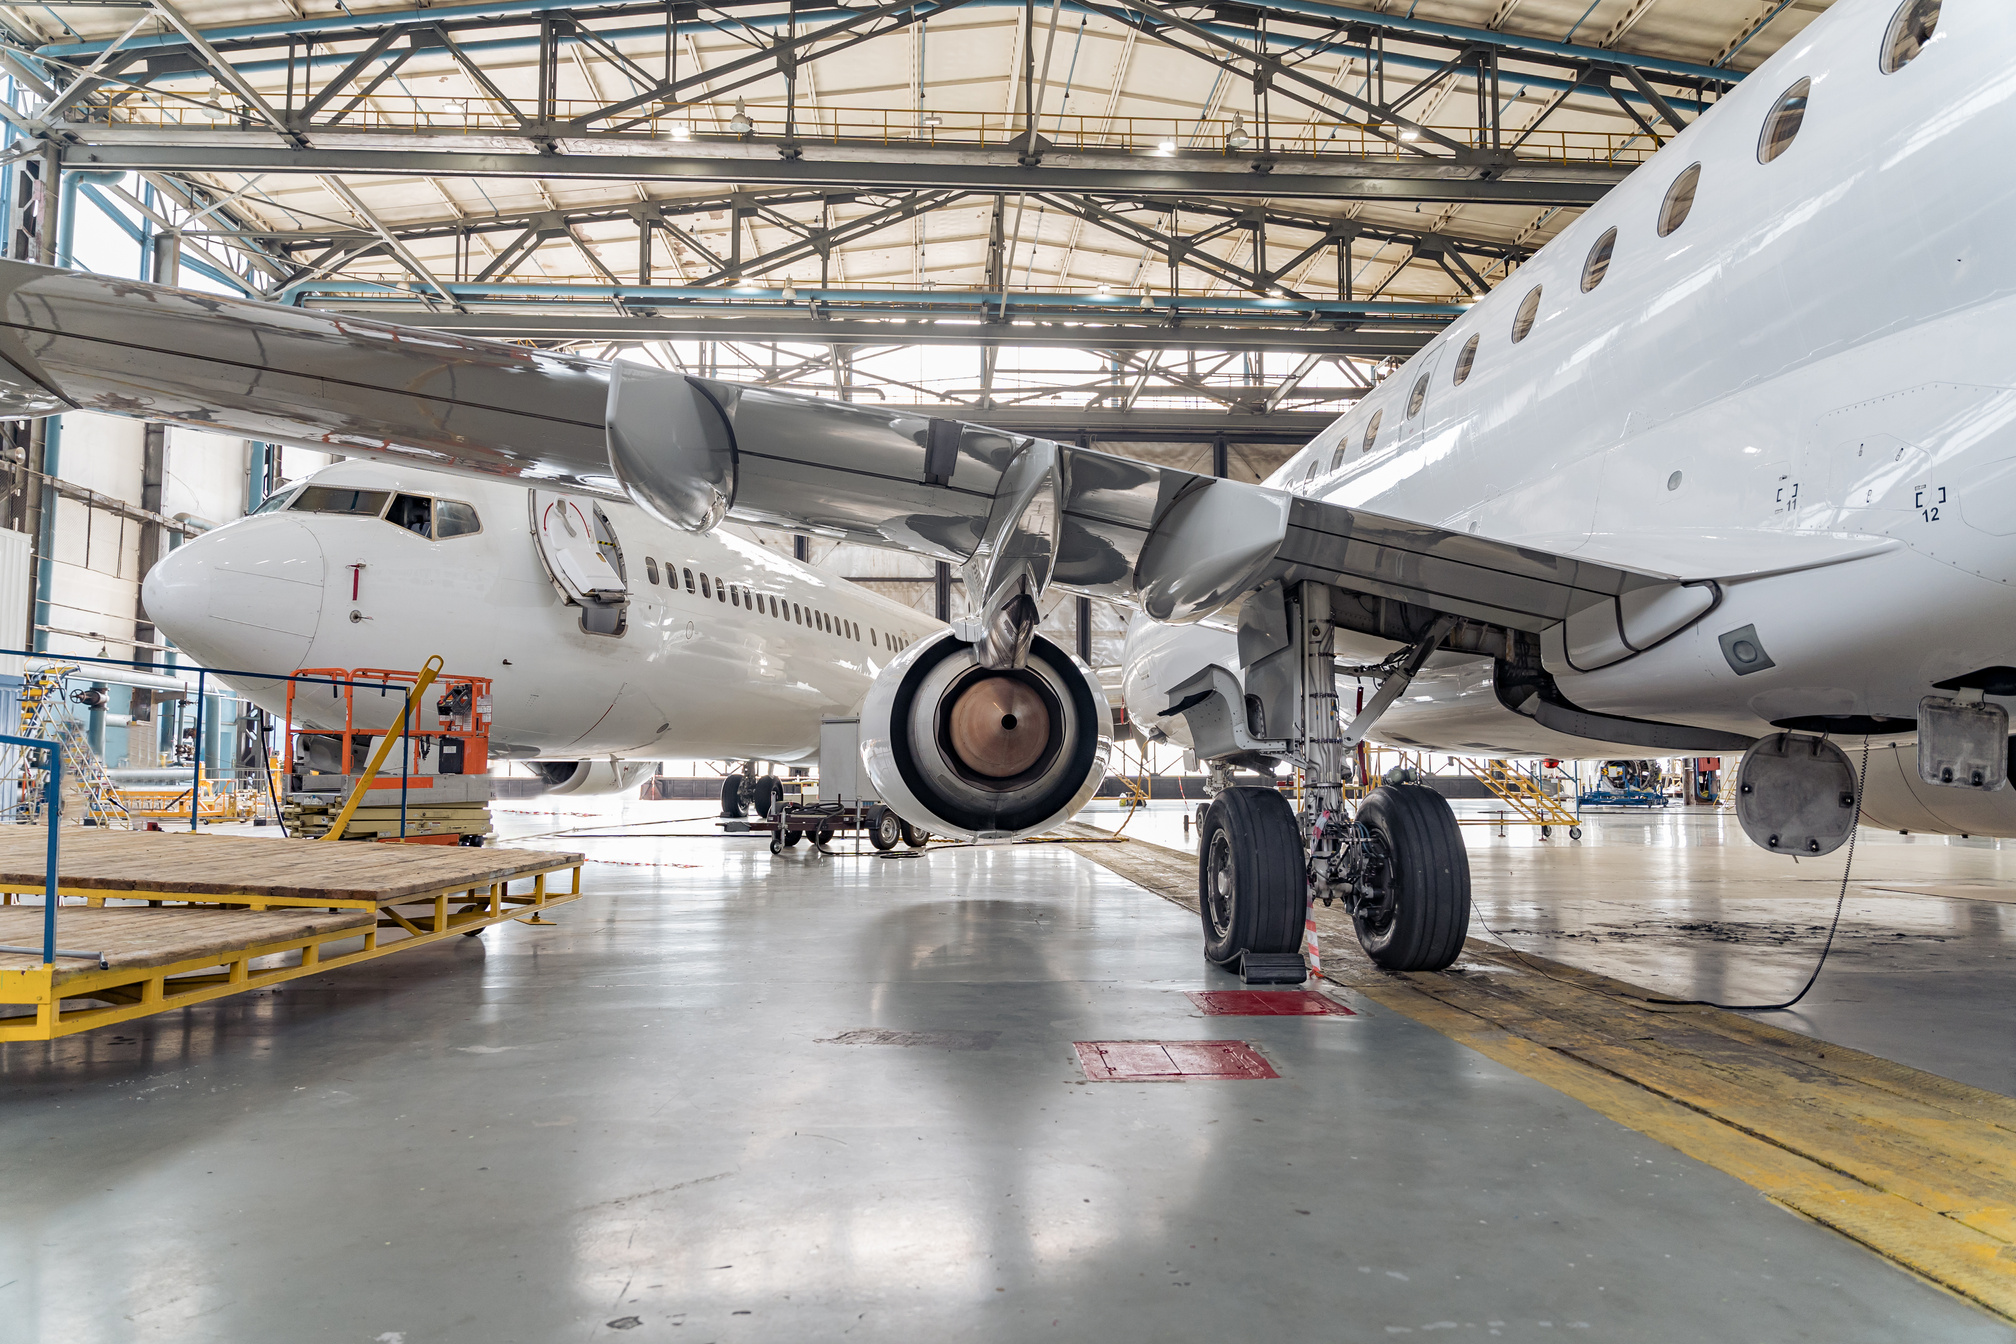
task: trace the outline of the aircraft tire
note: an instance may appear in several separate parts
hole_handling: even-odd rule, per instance
[[[1223,790],[1208,808],[1199,839],[1199,900],[1207,960],[1223,965],[1234,962],[1245,952],[1277,954],[1298,951],[1304,932],[1307,879],[1303,845],[1295,817],[1285,797],[1271,788],[1243,786]]]
[[[923,828],[914,825],[907,821],[901,821],[902,841],[908,848],[922,850],[929,841],[930,833]]]
[[[745,813],[745,807],[742,797],[742,777],[738,774],[730,774],[724,778],[721,793],[721,816],[725,818],[742,818]]]
[[[757,816],[766,818],[770,816],[773,808],[782,795],[783,789],[781,781],[774,776],[767,775],[756,779],[753,790],[752,806]]]
[[[887,852],[903,841],[904,823],[885,806],[878,806],[870,810],[867,821],[870,841],[875,850]]]
[[[1393,897],[1385,910],[1355,914],[1354,923],[1361,946],[1378,966],[1393,971],[1435,971],[1445,969],[1460,956],[1470,917],[1470,869],[1460,831],[1448,801],[1431,789],[1417,784],[1392,784],[1375,789],[1360,808],[1357,819],[1383,841],[1391,866],[1389,888]]]

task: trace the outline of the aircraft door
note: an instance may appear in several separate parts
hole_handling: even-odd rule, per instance
[[[542,561],[564,602],[580,608],[582,630],[592,633],[619,637],[626,629],[629,592],[621,544],[605,512],[592,500],[550,491],[530,491],[533,535]]]

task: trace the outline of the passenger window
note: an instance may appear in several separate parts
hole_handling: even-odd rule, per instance
[[[729,598],[731,605],[738,608],[742,605],[741,598],[741,590],[737,587],[731,587],[729,590]]]
[[[1425,402],[1429,381],[1429,375],[1424,373],[1417,381],[1410,395],[1407,411],[1407,415],[1410,419],[1419,414]]]
[[[1682,172],[1666,193],[1659,215],[1657,233],[1662,237],[1668,236],[1677,230],[1688,218],[1696,197],[1702,165],[1697,162]]]
[[[288,507],[294,511],[375,517],[382,513],[390,497],[389,492],[351,489],[332,486],[311,485],[303,488]]]
[[[646,574],[649,583],[654,586],[660,584],[660,575],[657,562],[654,558],[646,556],[644,562]]]
[[[1893,17],[1883,43],[1881,67],[1884,74],[1894,73],[1916,58],[1932,38],[1940,17],[1941,0],[1905,0]]]
[[[432,500],[426,497],[403,494],[398,494],[394,499],[386,515],[386,521],[422,537],[431,537],[432,509]]]
[[[1480,334],[1473,334],[1461,349],[1453,371],[1452,384],[1459,386],[1467,380],[1475,361],[1480,341]]]
[[[695,584],[693,571],[689,568],[682,570],[684,581],[685,590],[690,593],[695,591]]]
[[[1802,78],[1782,94],[1767,118],[1759,142],[1757,154],[1760,163],[1770,163],[1782,154],[1791,144],[1801,129],[1810,91],[1811,78]]]
[[[725,581],[717,580],[715,584],[715,595],[717,602],[726,603],[729,598],[729,586]]]
[[[1361,445],[1362,451],[1369,452],[1373,446],[1380,428],[1383,415],[1383,409],[1374,412],[1368,422],[1363,436]]]
[[[699,576],[700,582],[700,595],[704,598],[712,598],[712,593],[710,589],[709,578],[703,571]]]
[[[1602,233],[1585,260],[1581,281],[1582,292],[1592,292],[1604,279],[1611,261],[1618,230],[1614,227]]]
[[[438,500],[435,504],[435,537],[439,539],[478,534],[482,529],[479,517],[474,507],[465,502]]]
[[[1511,331],[1511,341],[1516,344],[1524,340],[1530,333],[1535,323],[1543,290],[1541,286],[1535,286],[1523,299],[1515,315],[1515,319]]]

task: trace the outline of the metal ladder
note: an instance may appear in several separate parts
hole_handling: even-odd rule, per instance
[[[1546,826],[1573,826],[1579,824],[1576,815],[1564,808],[1558,798],[1541,788],[1538,778],[1514,768],[1508,760],[1494,759],[1480,762],[1473,758],[1451,757],[1457,764],[1481,783],[1499,801],[1517,813],[1528,823]]]
[[[88,820],[97,827],[131,829],[131,821],[117,788],[96,752],[91,747],[84,726],[75,718],[63,693],[63,677],[78,670],[74,665],[48,665],[28,671],[21,695],[21,736],[56,740],[62,747],[66,770],[81,791]]]

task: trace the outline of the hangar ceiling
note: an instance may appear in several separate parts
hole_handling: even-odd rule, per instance
[[[1827,7],[1826,0],[1385,0],[1356,7],[1301,0],[1196,5],[1153,0],[953,0],[365,3],[282,0],[78,0],[3,8],[11,254],[62,260],[88,215],[126,234],[136,272],[322,308],[609,353],[833,394],[955,404],[1077,433],[1178,437],[1228,433],[1292,439],[1370,385],[1382,360],[1406,356]]]

